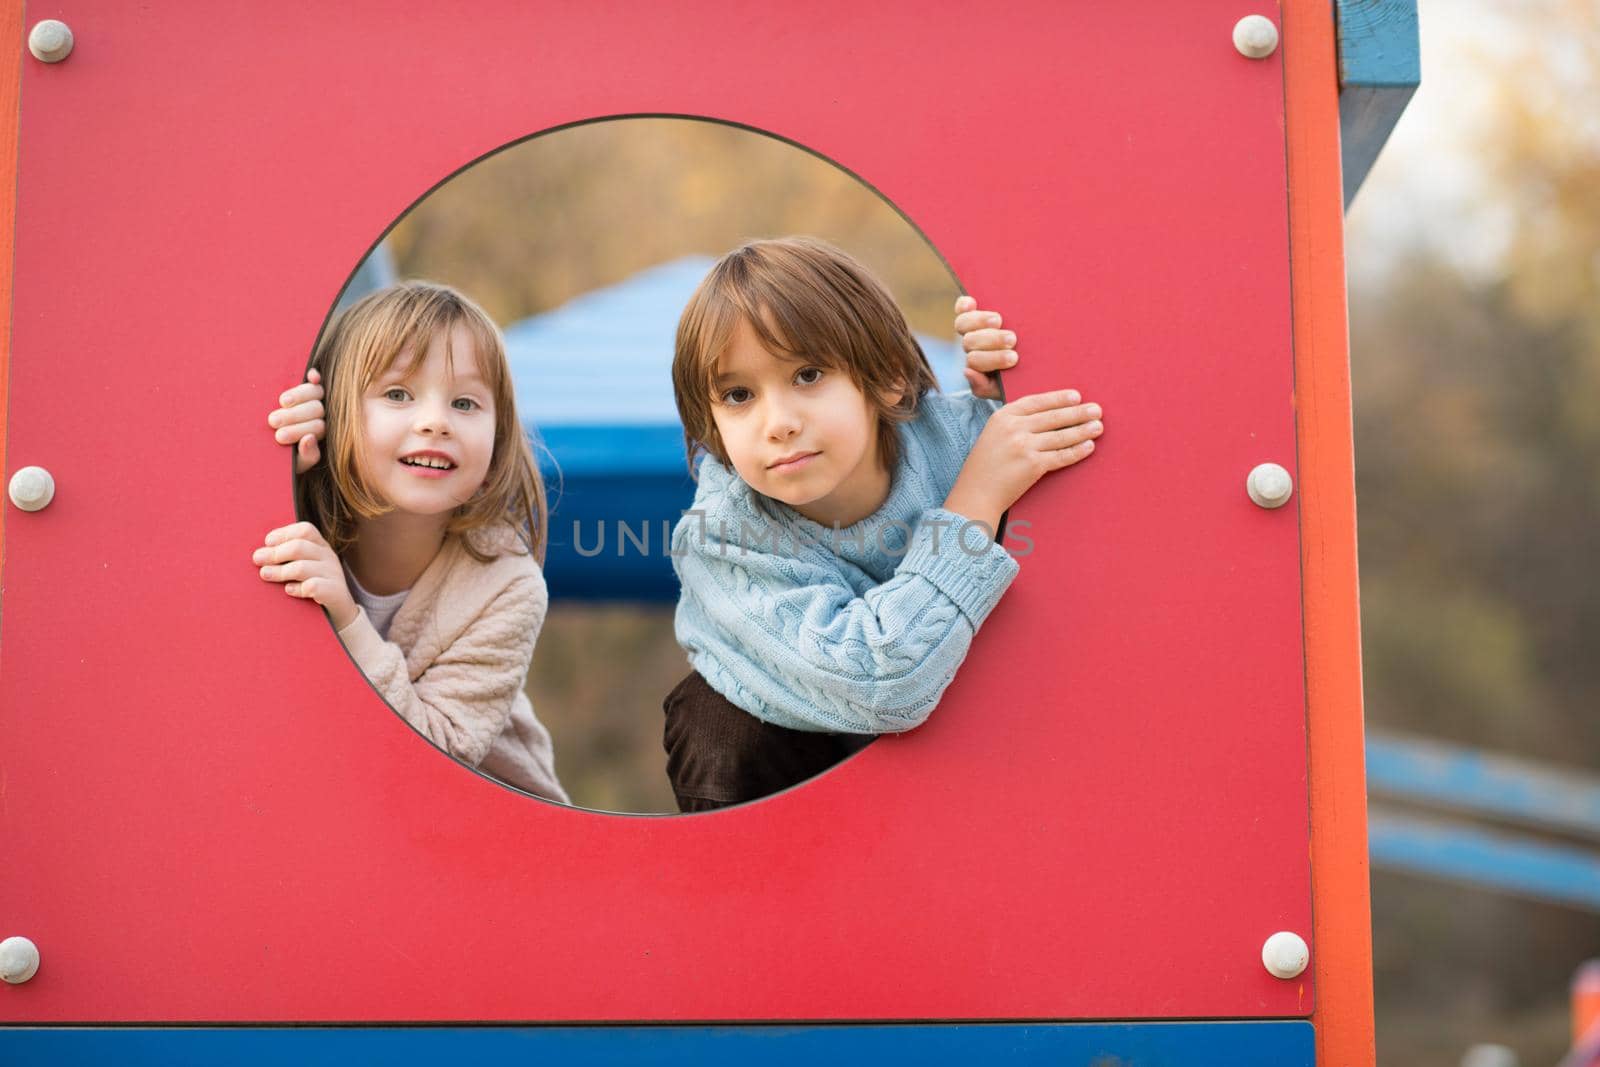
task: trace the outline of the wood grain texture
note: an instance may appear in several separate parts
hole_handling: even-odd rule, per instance
[[[1335,7],[1344,200],[1349,205],[1421,81],[1418,19],[1416,0],[1339,0]]]
[[[1369,875],[1365,794],[1355,493],[1343,233],[1336,49],[1328,5],[1320,0],[1286,0],[1284,45],[1298,448],[1311,811],[1314,931],[1312,965],[1318,988],[1316,1024],[1319,1063],[1352,1067],[1375,1063]]]

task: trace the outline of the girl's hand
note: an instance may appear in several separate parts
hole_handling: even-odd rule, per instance
[[[314,600],[327,611],[336,629],[341,630],[355,620],[358,610],[349,589],[340,561],[314,525],[301,522],[270,531],[266,536],[264,545],[253,553],[252,562],[258,566],[262,580],[285,583],[285,591],[291,596]]]
[[[319,441],[325,436],[326,428],[320,370],[313,368],[307,373],[307,381],[290,389],[280,396],[280,407],[269,414],[268,423],[275,431],[275,440],[282,445],[296,444],[295,474],[303,474],[320,460]]]
[[[1018,359],[1015,333],[1001,329],[1003,318],[996,312],[978,309],[976,299],[963,295],[955,303],[955,329],[960,335],[966,358],[965,376],[975,396],[988,399],[1002,399],[997,378],[991,375],[1014,366]]]
[[[967,459],[945,504],[945,509],[997,529],[1001,515],[1044,474],[1078,463],[1094,451],[1094,439],[1102,434],[1101,409],[1097,404],[1083,403],[1077,390],[1065,390],[1027,396],[1001,407],[989,419]]]

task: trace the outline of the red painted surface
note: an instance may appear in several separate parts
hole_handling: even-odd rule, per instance
[[[965,5],[824,5],[806,17],[730,3],[454,8],[207,6],[198,18],[107,1],[60,4],[79,41],[67,64],[24,64],[10,459],[52,468],[57,502],[34,516],[9,512],[0,639],[0,855],[26,858],[0,885],[0,916],[44,953],[39,977],[0,996],[0,1020],[733,1019],[1293,1016],[1311,1011],[1310,983],[1272,980],[1258,958],[1267,934],[1311,930],[1299,554],[1295,507],[1266,513],[1246,499],[1245,473],[1267,459],[1295,469],[1282,70],[1277,59],[1245,61],[1229,43],[1238,8],[1211,0],[1140,7],[1038,4],[973,25]],[[258,582],[247,555],[290,511],[289,458],[262,429],[262,415],[299,368],[344,277],[386,224],[441,177],[500,144],[565,122],[645,111],[725,118],[791,138],[856,171],[919,223],[969,287],[1027,337],[1028,363],[1007,382],[1014,394],[1070,383],[1105,403],[1111,430],[1093,463],[1053,480],[1016,506],[1037,546],[934,720],[795,791],[743,809],[690,818],[606,817],[517,797],[447,760],[374,697],[317,612]]]

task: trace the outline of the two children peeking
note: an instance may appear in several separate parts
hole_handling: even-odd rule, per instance
[[[673,561],[681,585],[674,630],[693,670],[665,699],[668,772],[681,811],[704,811],[763,797],[819,773],[878,734],[910,730],[926,720],[955,675],[976,632],[1018,572],[1018,564],[995,539],[1003,513],[1042,476],[1089,457],[1102,430],[1100,408],[1067,389],[1000,403],[984,373],[1015,365],[1015,337],[965,296],[956,306],[974,392],[944,395],[891,295],[859,262],[825,242],[802,237],[752,242],[721,257],[691,299],[678,325],[671,377],[698,491],[673,533]],[[407,282],[371,294],[342,314],[320,342],[306,382],[287,391],[269,420],[279,442],[296,447],[298,522],[270,532],[252,558],[264,579],[323,606],[353,658],[399,715],[439,747],[511,786],[564,803],[549,739],[522,690],[549,598],[541,572],[546,520],[543,486],[515,407],[502,337],[482,309],[445,286]]]

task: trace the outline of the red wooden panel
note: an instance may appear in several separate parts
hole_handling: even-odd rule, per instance
[[[1228,36],[1242,9],[1210,0],[1128,6],[1025,4],[975,20],[966,4],[818,4],[805,15],[730,3],[429,6],[133,5],[85,0],[51,9],[79,38],[66,64],[25,63],[8,464],[50,467],[60,488],[46,512],[8,512],[0,648],[2,924],[41,945],[40,976],[0,994],[4,1020],[666,1020],[1291,1016],[1310,1012],[1309,979],[1282,983],[1261,968],[1260,943],[1274,930],[1310,931],[1299,563],[1295,508],[1262,512],[1244,496],[1245,472],[1266,459],[1294,469],[1282,75],[1278,59],[1243,60]],[[684,819],[601,816],[512,795],[439,755],[382,706],[316,615],[256,580],[248,553],[290,510],[288,459],[261,428],[263,412],[300,367],[344,276],[386,224],[445,174],[503,143],[565,122],[641,112],[736,120],[795,140],[858,172],[921,225],[968,286],[1024,333],[1028,360],[1008,389],[1076,384],[1106,406],[1110,431],[1096,458],[1018,504],[1037,546],[934,720],[798,790],[743,809]]]

